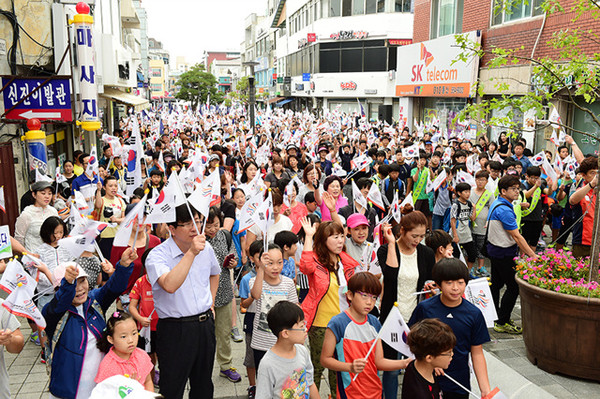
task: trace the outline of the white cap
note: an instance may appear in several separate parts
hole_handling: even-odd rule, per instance
[[[57,283],[60,285],[60,283],[64,277],[65,275],[66,268],[69,266],[76,266],[78,270],[78,274],[77,278],[86,277],[90,277],[87,273],[81,266],[76,264],[76,262],[65,262],[60,264],[53,270],[53,274]]]

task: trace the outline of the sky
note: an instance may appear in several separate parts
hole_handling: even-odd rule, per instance
[[[141,5],[146,9],[148,18],[148,36],[162,42],[165,49],[169,51],[173,61],[179,56],[185,56],[187,62],[194,63],[199,61],[204,50],[209,51],[223,50],[240,51],[240,45],[244,37],[244,20],[251,13],[263,14],[267,6],[267,0],[142,0]]]

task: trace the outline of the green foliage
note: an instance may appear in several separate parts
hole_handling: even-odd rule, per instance
[[[191,103],[192,109],[196,110],[200,104],[205,104],[210,94],[210,104],[220,104],[224,98],[223,93],[219,92],[217,88],[217,80],[215,76],[206,71],[202,64],[196,64],[188,71],[182,74],[176,84],[180,89],[176,96],[177,99],[188,101]]]
[[[547,45],[556,50],[558,57],[532,57],[524,52],[524,46],[520,45],[510,48],[493,47],[484,49],[479,43],[470,41],[465,34],[456,35],[457,45],[463,50],[454,62],[465,61],[474,55],[487,58],[485,67],[491,69],[508,67],[519,64],[531,66],[531,82],[516,82],[503,79],[494,79],[490,82],[485,82],[487,87],[494,87],[501,95],[493,97],[484,97],[486,93],[481,84],[476,88],[480,101],[470,104],[456,116],[456,120],[475,120],[483,127],[498,126],[517,133],[521,130],[520,123],[514,122],[513,117],[517,111],[523,113],[534,111],[538,119],[545,119],[544,106],[557,97],[589,115],[596,124],[600,127],[600,116],[596,115],[578,99],[582,99],[589,105],[600,99],[600,39],[598,29],[580,29],[577,22],[580,18],[589,16],[600,22],[600,2],[593,0],[574,0],[567,9],[562,4],[568,3],[560,0],[544,0],[540,6],[548,15],[567,13],[572,17],[572,23],[553,32]],[[512,6],[524,0],[495,0],[494,12],[508,12]],[[510,93],[512,83],[526,84],[530,89],[527,93],[515,95]],[[591,42],[598,48],[593,54],[585,53],[582,48]],[[502,110],[503,116],[491,117],[494,110]],[[574,130],[565,125],[568,134]],[[588,132],[578,132],[592,137]],[[528,4],[534,0],[525,0]]]
[[[235,92],[232,92],[232,96],[237,99],[243,104],[247,105],[249,100],[249,84],[248,77],[244,76],[238,81],[235,88]]]

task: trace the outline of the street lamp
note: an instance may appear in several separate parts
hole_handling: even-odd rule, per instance
[[[250,108],[248,113],[250,118],[251,128],[252,134],[256,134],[255,131],[255,106],[256,102],[255,91],[255,86],[254,67],[260,64],[255,61],[242,62],[242,65],[250,67],[250,76],[248,77],[249,99],[249,106]]]

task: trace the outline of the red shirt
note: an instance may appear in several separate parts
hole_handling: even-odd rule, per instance
[[[140,348],[135,348],[133,352],[127,360],[122,359],[118,355],[114,353],[114,348],[111,348],[101,362],[96,376],[95,381],[98,384],[106,379],[116,375],[126,375],[136,380],[143,385],[148,375],[154,367],[148,354]]]
[[[158,317],[154,311],[154,305],[152,287],[148,280],[147,275],[145,275],[136,281],[130,292],[130,299],[138,299],[138,311],[142,317],[151,317],[151,331],[156,331],[157,327]],[[138,322],[138,330],[141,326]]]
[[[134,284],[141,276],[146,274],[145,267],[144,269],[141,260],[145,250],[145,246],[136,248],[136,250],[138,257],[133,263],[133,270],[131,275],[128,281],[127,287],[123,294],[126,294],[130,292]],[[114,246],[112,249],[110,261],[114,267],[116,263],[120,260],[121,256],[127,247]],[[153,235],[149,235],[149,240],[148,249],[151,249],[159,245],[161,242],[159,238]]]
[[[580,204],[583,213],[587,212],[584,217],[582,223],[583,229],[581,239],[581,245],[592,246],[592,240],[596,198],[596,197],[591,190],[580,202]]]

